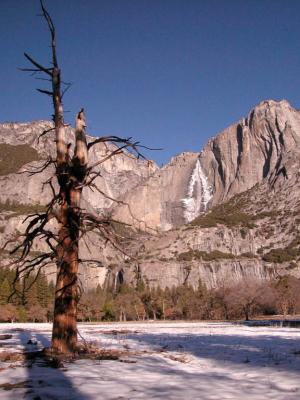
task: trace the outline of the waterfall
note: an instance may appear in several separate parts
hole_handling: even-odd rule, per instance
[[[115,275],[114,283],[114,287],[113,292],[116,293],[117,291],[118,276],[118,271]]]
[[[184,217],[186,222],[190,222],[198,216],[202,212],[206,211],[208,203],[212,196],[211,188],[208,184],[207,178],[204,173],[201,166],[199,158],[196,163],[189,181],[187,197],[182,200],[184,208]]]

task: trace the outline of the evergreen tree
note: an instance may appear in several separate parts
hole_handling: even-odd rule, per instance
[[[35,285],[36,285],[37,297],[38,304],[44,308],[47,308],[51,300],[51,296],[49,284],[48,284],[46,276],[44,273],[40,273],[38,277],[37,278]]]
[[[32,275],[30,275],[25,278],[24,279],[24,286],[25,300],[25,304],[28,305],[34,305],[38,304],[38,293],[36,281],[36,277]]]
[[[0,304],[3,305],[7,304],[8,303],[8,299],[11,293],[11,288],[9,282],[7,278],[5,278],[2,282],[0,288]]]

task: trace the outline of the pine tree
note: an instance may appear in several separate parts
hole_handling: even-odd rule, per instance
[[[7,278],[5,278],[2,282],[0,288],[0,304],[3,305],[8,304],[8,300],[11,293],[11,290],[9,282]]]
[[[37,293],[37,300],[40,306],[44,307],[42,308],[47,308],[49,304],[51,296],[48,282],[44,273],[41,273],[38,277],[36,281]]]
[[[33,275],[28,275],[28,276],[24,278],[23,285],[24,285],[25,303],[27,305],[34,305],[38,304],[38,294],[36,281],[36,277],[32,276]]]

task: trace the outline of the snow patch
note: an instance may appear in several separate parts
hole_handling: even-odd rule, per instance
[[[122,362],[111,360],[94,360],[84,359],[64,364],[64,368],[48,368],[41,359],[28,362],[0,362],[0,400],[30,399],[91,400],[110,400],[115,399],[148,400],[216,399],[229,400],[300,400],[300,386],[299,382],[300,362],[299,351],[300,329],[264,326],[256,327],[218,322],[167,322],[147,322],[79,324],[80,335],[87,341],[102,348],[110,349],[129,350],[129,356],[122,358]],[[12,338],[1,342],[0,351],[31,351],[39,349],[41,344],[49,346],[51,338],[51,324],[22,324],[0,324],[0,334],[11,334]],[[8,390],[4,390],[2,385],[18,385]],[[32,342],[38,341],[37,345],[28,343],[30,338]]]
[[[200,213],[206,211],[208,203],[212,197],[212,190],[208,183],[207,177],[204,173],[199,159],[198,159],[193,170],[189,183],[187,197],[181,200],[184,206],[184,217],[186,222],[190,222],[196,218]]]

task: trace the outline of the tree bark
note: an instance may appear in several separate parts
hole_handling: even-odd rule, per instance
[[[60,187],[60,198],[62,202],[60,216],[59,243],[57,250],[58,271],[55,297],[54,316],[52,338],[52,347],[54,351],[61,353],[72,353],[76,351],[77,345],[77,310],[79,298],[78,289],[78,279],[79,239],[81,220],[80,207],[82,187],[87,171],[88,153],[85,132],[85,117],[82,109],[77,115],[75,136],[76,140],[74,155],[71,162],[68,164],[67,160],[59,150],[67,147],[62,145],[57,139],[57,151],[58,179]],[[59,157],[61,157],[62,163],[58,161]]]
[[[56,137],[56,174],[59,186],[59,196],[60,210],[58,218],[59,226],[59,243],[57,247],[57,276],[52,337],[52,348],[55,352],[64,353],[71,353],[77,350],[77,320],[78,292],[77,280],[78,268],[78,251],[80,227],[80,205],[82,186],[87,170],[87,147],[85,135],[85,118],[83,109],[77,114],[75,137],[76,142],[73,159],[70,160],[69,150],[66,141],[66,137],[61,90],[61,76],[56,54],[56,43],[55,30],[51,18],[42,5],[42,9],[51,33],[52,60],[53,66],[52,73],[52,96],[54,111],[54,121]]]

